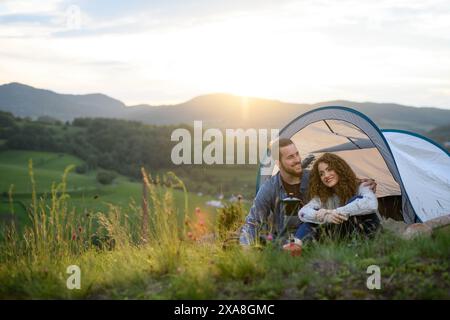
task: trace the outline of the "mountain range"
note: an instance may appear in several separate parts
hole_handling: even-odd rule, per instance
[[[229,94],[221,93],[202,95],[180,104],[152,106],[147,104],[131,106],[126,106],[123,102],[103,94],[98,93],[81,95],[63,94],[18,83],[0,84],[0,110],[12,112],[15,116],[37,118],[43,116],[49,116],[62,121],[70,121],[75,118],[88,117],[116,118],[139,121],[150,124],[162,125],[177,124],[192,124],[194,120],[202,120],[205,127],[231,128],[281,128],[294,118],[309,110],[324,106],[344,106],[353,108],[367,115],[381,128],[389,128],[408,129],[416,131],[428,131],[437,127],[450,124],[450,110],[427,107],[421,108],[407,106],[391,103],[355,102],[343,100],[327,101],[313,104],[287,103],[275,100],[236,96]]]

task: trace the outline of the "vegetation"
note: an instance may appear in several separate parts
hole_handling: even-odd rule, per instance
[[[116,177],[117,176],[114,172],[108,171],[104,171],[102,170],[97,172],[96,178],[98,182],[104,185],[110,185]]]
[[[100,169],[112,171],[136,180],[140,178],[140,168],[145,167],[155,172],[174,171],[185,181],[189,190],[211,195],[223,194],[229,197],[235,192],[243,194],[247,198],[254,196],[256,165],[227,166],[215,165],[189,165],[178,167],[172,164],[171,157],[171,150],[175,143],[170,140],[171,133],[177,126],[158,126],[146,125],[138,122],[110,119],[75,119],[71,124],[52,121],[46,118],[35,121],[15,117],[10,113],[0,111],[0,150],[28,150],[53,152],[72,155],[80,159],[76,164],[76,172],[82,174],[89,174],[90,171]],[[189,131],[193,129],[186,126]]]
[[[407,241],[384,229],[371,241],[359,239],[335,242],[329,240],[305,246],[300,257],[291,256],[269,241],[266,246],[243,252],[237,241],[238,230],[248,210],[249,202],[241,200],[218,210],[205,206],[205,201],[211,198],[200,194],[227,196],[241,194],[248,200],[254,195],[256,166],[194,166],[172,167],[169,160],[171,145],[168,140],[172,127],[159,127],[119,120],[95,119],[77,119],[72,123],[62,123],[50,118],[42,118],[35,121],[13,117],[10,113],[0,112],[0,298],[127,299],[366,299],[450,299],[450,229],[441,229],[430,237]],[[367,267],[377,264],[381,270],[381,290],[367,290]],[[81,268],[81,289],[68,290],[67,285],[67,267],[75,264]],[[142,181],[142,166],[150,170]],[[148,200],[142,202],[143,187]]]
[[[36,182],[35,189],[38,197],[43,197],[50,206],[51,190],[53,182],[61,179],[61,174],[67,166],[72,165],[76,167],[86,164],[81,159],[66,154],[46,152],[12,150],[0,152],[0,225],[14,218],[19,228],[29,224],[27,209],[31,204],[32,194],[27,160],[32,159],[34,176]],[[118,174],[112,185],[103,185],[96,181],[97,170],[92,170],[85,174],[80,174],[74,169],[68,173],[67,187],[66,192],[69,197],[66,203],[70,209],[74,209],[77,214],[83,214],[107,211],[112,204],[123,207],[128,207],[130,203],[140,204],[142,193],[142,182]],[[189,198],[189,209],[192,213],[196,207],[200,207],[205,212],[215,217],[216,209],[205,204],[212,196],[198,195],[188,191]],[[173,193],[176,207],[184,207],[184,201],[183,190],[174,188]],[[163,172],[153,172],[153,176],[162,176]],[[10,215],[12,205],[15,215]],[[10,190],[11,192],[12,204],[10,200]]]
[[[68,207],[68,187],[69,167],[64,171],[61,182],[53,184],[50,197],[50,205],[36,193],[36,183],[32,164],[30,161],[31,203],[29,214],[30,224],[21,233],[12,225],[3,232],[0,250],[0,298],[27,298],[147,299],[299,299],[303,298],[324,299],[364,299],[368,298],[411,299],[448,299],[450,283],[449,271],[450,233],[448,229],[441,230],[429,238],[420,238],[410,241],[403,240],[386,231],[379,234],[371,241],[356,239],[339,242],[325,241],[305,246],[300,257],[293,257],[270,243],[265,248],[243,251],[238,245],[224,246],[224,238],[207,235],[225,234],[235,231],[231,221],[242,219],[239,204],[222,209],[218,224],[210,223],[198,208],[192,219],[186,206],[177,206],[174,200],[175,188],[183,187],[183,183],[173,174],[163,175],[164,188],[157,187],[149,175],[144,179],[148,194],[147,208],[148,218],[146,225],[140,207],[132,202],[128,207],[110,205],[107,210],[89,215],[78,215]],[[371,265],[379,265],[382,277],[380,290],[367,290],[367,268]],[[66,283],[68,278],[67,267],[75,264],[81,268],[81,289],[68,290]],[[184,200],[189,201],[189,195],[184,191]]]

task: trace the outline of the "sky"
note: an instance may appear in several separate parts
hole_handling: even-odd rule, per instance
[[[305,0],[301,1],[285,0],[227,0],[105,1],[81,0],[77,1],[57,0],[0,0],[0,84],[18,82],[63,93],[79,94],[100,92],[118,99],[129,105],[144,103],[152,104],[179,103],[199,95],[220,92],[300,103],[311,103],[341,99],[363,102],[391,102],[420,107],[430,106],[450,109],[450,0]]]

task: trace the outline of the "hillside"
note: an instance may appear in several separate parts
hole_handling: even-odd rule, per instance
[[[35,189],[39,197],[46,195],[48,199],[51,193],[52,183],[59,183],[65,168],[71,165],[83,165],[83,161],[77,157],[63,153],[43,152],[16,150],[0,151],[0,193],[0,227],[10,216],[11,211],[8,196],[8,190],[12,187],[12,198],[14,202],[14,210],[17,221],[21,227],[29,222],[26,211],[32,201],[32,188],[27,161],[32,158],[35,183]],[[111,185],[102,185],[95,178],[100,168],[82,174],[78,173],[73,169],[67,178],[67,193],[70,197],[68,203],[77,213],[102,211],[106,212],[111,204],[123,207],[127,207],[130,202],[140,203],[142,191],[142,183],[138,180],[133,180],[118,174]],[[215,212],[214,208],[207,207],[204,203],[212,198],[207,196],[200,196],[189,192],[190,201],[189,206],[191,213],[195,207],[200,207],[207,212]],[[184,196],[182,191],[174,190],[175,203],[181,208],[184,203]]]
[[[50,116],[63,121],[72,120],[78,117],[122,117],[125,105],[120,101],[99,93],[82,95],[62,94],[47,90],[39,89],[19,83],[10,83],[0,86],[0,110],[12,112],[15,116],[36,118],[40,116]]]
[[[362,112],[372,119],[382,128],[395,128],[412,130],[423,133],[437,127],[450,124],[450,110],[434,108],[419,108],[390,103],[356,102],[342,100],[321,102],[313,104],[288,103],[279,101],[249,97],[243,97],[222,93],[202,95],[180,104],[153,106],[145,104],[126,107],[124,103],[102,94],[75,95],[61,94],[16,83],[11,83],[0,86],[0,110],[11,111],[15,116],[36,118],[40,116],[48,115],[63,121],[71,120],[81,117],[94,117],[117,118],[140,121],[148,124],[165,125],[191,124],[195,120],[202,120],[207,127],[231,128],[280,128],[296,117],[314,108],[330,105],[338,105],[350,107]]]

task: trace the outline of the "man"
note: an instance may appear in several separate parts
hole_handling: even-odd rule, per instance
[[[301,223],[297,215],[298,210],[306,203],[309,175],[308,171],[303,172],[301,158],[298,150],[292,140],[283,138],[278,140],[279,158],[276,162],[279,172],[266,181],[260,188],[255,198],[252,206],[240,233],[240,241],[241,245],[246,246],[254,244],[270,234],[276,242],[283,246],[292,232],[292,235]],[[300,205],[292,215],[289,206],[283,203],[283,199],[287,199],[288,197],[300,199]],[[376,186],[375,182],[371,179],[360,179],[375,191]]]

